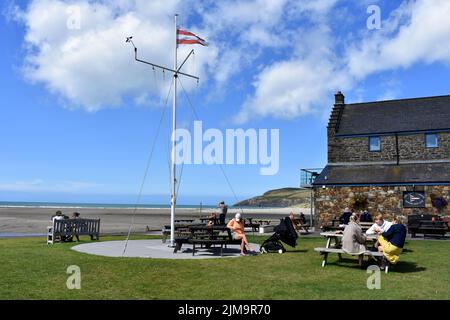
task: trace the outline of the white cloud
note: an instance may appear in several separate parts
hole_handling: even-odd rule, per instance
[[[335,51],[337,44],[326,18],[332,17],[332,9],[336,2],[331,0],[315,2],[299,2],[294,11],[302,14],[307,12],[309,21],[314,25],[310,30],[298,29],[298,37],[300,44],[295,47],[293,56],[283,61],[277,61],[266,67],[256,76],[254,84],[255,92],[245,103],[241,111],[235,119],[239,122],[244,122],[251,118],[268,116],[288,119],[324,109],[328,110],[332,102],[332,93],[337,90],[348,90],[358,86],[366,77],[376,72],[410,67],[417,63],[429,63],[438,62],[450,65],[450,0],[428,0],[404,1],[383,21],[381,30],[363,30],[356,39],[353,35],[344,35],[344,42],[349,36],[354,40],[362,39],[358,45],[351,45],[342,55]],[[388,88],[380,98],[387,99],[396,97],[399,93],[398,88]]]
[[[347,88],[350,86],[348,77],[331,62],[326,60],[321,61],[313,59],[307,60],[296,60],[280,62],[272,65],[266,68],[259,74],[255,83],[255,95],[248,100],[235,120],[239,123],[247,122],[251,117],[271,117],[288,119],[307,114],[314,111],[313,107],[317,107],[317,102],[323,101],[330,95],[329,93],[341,88]],[[327,109],[330,105],[321,105]]]
[[[161,81],[162,76],[160,71],[157,76],[157,87],[155,87],[151,68],[135,62],[132,48],[125,41],[125,37],[133,35],[141,58],[163,65],[172,66],[174,34],[173,17],[167,12],[174,12],[179,1],[136,1],[132,2],[118,1],[95,3],[84,1],[33,0],[27,8],[16,16],[26,27],[25,45],[28,47],[24,70],[25,77],[31,81],[45,84],[48,90],[60,96],[72,107],[83,107],[90,111],[96,111],[104,107],[119,106],[125,97],[131,97],[142,103],[145,94],[162,95],[167,94],[168,84]],[[202,57],[196,60],[199,75],[205,76],[207,65],[216,59],[217,49],[213,46],[207,49],[196,47],[197,55]],[[73,17],[69,9],[74,7],[80,10],[80,29],[69,29],[66,22]],[[183,46],[179,51],[180,61],[187,53],[189,48]],[[185,81],[184,85],[188,89],[195,86],[193,82]],[[185,70],[192,73],[193,63],[188,63]]]
[[[425,63],[442,62],[446,64],[450,64],[450,18],[450,2],[446,0],[417,0],[404,2],[395,10],[391,13],[388,19],[382,23],[382,29],[378,31],[366,32],[366,37],[362,44],[351,48],[348,53],[348,63],[350,72],[360,79],[376,72],[400,68],[407,68],[416,63]]]
[[[162,65],[172,66],[173,34],[173,12],[180,12],[182,26],[206,38],[211,45],[207,48],[196,46],[196,66],[188,62],[185,71],[200,74],[201,83],[208,83],[214,91],[226,92],[231,78],[238,74],[257,71],[253,78],[253,91],[247,97],[236,117],[237,122],[244,122],[253,117],[291,118],[318,111],[328,110],[334,91],[358,88],[361,80],[376,72],[409,67],[416,63],[450,62],[450,2],[445,0],[428,0],[404,1],[383,21],[381,30],[365,30],[355,34],[336,34],[331,25],[338,0],[273,0],[196,1],[164,0],[152,1],[137,0],[131,1],[119,0],[94,2],[83,0],[32,0],[24,11],[9,10],[26,26],[25,42],[27,49],[24,72],[28,80],[46,85],[47,89],[62,98],[70,107],[82,107],[92,112],[105,107],[120,106],[126,97],[140,105],[159,100],[166,95],[170,80],[168,74],[163,84],[159,73],[155,82],[151,69],[134,61],[132,49],[123,42],[126,36],[133,35],[141,57]],[[75,5],[81,9],[81,29],[73,30],[67,28],[68,8]],[[336,49],[338,42],[352,44],[342,53]],[[183,58],[192,47],[180,46],[179,57]],[[195,88],[195,82],[184,80],[182,85],[188,90]],[[190,15],[198,15],[197,25],[187,24]],[[265,53],[263,66],[257,66],[256,61]],[[392,90],[385,93],[388,97],[396,93]]]
[[[288,59],[275,62],[265,67],[256,76],[253,84],[255,93],[246,100],[240,112],[235,118],[236,123],[242,123],[255,118],[269,117],[290,119],[324,109],[328,110],[329,106],[326,102],[332,99],[332,93],[339,89],[343,90],[352,87],[352,79],[345,73],[345,69],[333,49],[335,43],[332,36],[332,31],[323,20],[327,13],[337,1],[321,1],[319,2],[305,2],[296,4],[297,13],[308,14],[312,27],[299,28],[289,35],[290,42],[294,44],[291,50],[293,54]]]

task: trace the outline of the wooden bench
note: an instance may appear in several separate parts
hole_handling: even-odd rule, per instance
[[[185,223],[176,223],[175,226],[175,238],[187,238],[189,237],[191,232],[190,231],[189,227],[192,226],[203,226],[203,224]],[[162,229],[162,243],[166,243],[168,237],[170,237],[171,230],[171,226],[169,225],[165,225]]]
[[[359,222],[359,224],[364,234],[374,223],[375,222]]]
[[[309,228],[310,228],[310,224],[306,223],[304,223],[299,219],[294,219],[294,221],[295,229],[299,231],[302,229],[307,233],[309,233],[308,227]]]
[[[425,237],[427,235],[439,235],[443,238],[449,230],[448,222],[441,221],[439,216],[435,215],[427,214],[416,214],[408,216],[408,231],[412,237],[416,237],[417,233],[421,234]]]
[[[252,218],[252,222],[258,224],[262,226],[263,225],[270,225],[272,222],[272,220],[268,219],[260,219]]]
[[[56,240],[63,241],[69,237],[71,238],[76,237],[82,235],[89,235],[93,241],[94,239],[99,240],[100,226],[100,219],[88,219],[81,218],[77,219],[71,219],[53,220],[53,226],[47,226],[47,244],[53,244]]]
[[[317,253],[318,252],[324,256],[322,263],[322,267],[326,267],[325,266],[327,262],[328,254],[333,253],[338,254],[339,256],[339,260],[341,260],[341,254],[347,253],[343,250],[338,248],[331,248],[319,247],[314,249]],[[386,263],[385,272],[386,273],[388,273],[389,265],[388,261],[386,260],[384,255],[382,252],[370,251],[366,251],[362,254],[364,254],[364,256],[368,256],[381,258],[384,263]]]
[[[195,255],[196,250],[196,246],[205,247],[210,248],[208,247],[219,245],[221,246],[221,257],[223,254],[223,247],[227,248],[227,245],[234,244],[241,244],[241,240],[233,239],[232,237],[231,230],[225,226],[189,226],[190,231],[189,235],[179,236],[175,238],[175,244],[174,253],[181,249],[183,244],[188,243],[193,245],[193,250],[192,254]]]
[[[260,224],[255,222],[254,223],[252,218],[248,218],[248,222],[244,220],[244,228],[248,228],[251,229],[252,232],[259,232]]]

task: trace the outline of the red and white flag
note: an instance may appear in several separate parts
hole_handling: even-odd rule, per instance
[[[209,45],[208,44],[205,40],[190,32],[181,29],[177,29],[177,44],[199,44],[205,46]],[[181,35],[182,37],[179,36]]]

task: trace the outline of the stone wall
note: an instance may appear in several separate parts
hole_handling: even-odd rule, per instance
[[[389,161],[397,161],[395,136],[381,136],[381,152],[369,152],[369,137],[349,137],[345,138],[335,137],[330,129],[328,135],[328,163],[347,162]],[[407,160],[419,161],[422,160],[439,160],[450,159],[450,133],[439,133],[439,148],[426,148],[425,143],[425,138],[424,134],[399,135],[398,138],[400,162]]]
[[[365,187],[338,187],[316,188],[314,191],[315,216],[318,217],[315,223],[319,226],[323,224],[331,222],[334,217],[339,216],[344,212],[345,207],[351,207],[351,202],[355,194],[364,194],[368,201],[368,210],[373,216],[379,213],[384,214],[389,220],[394,215],[406,216],[415,213],[431,213],[436,214],[437,210],[432,205],[430,197],[432,193],[445,198],[450,203],[450,186],[420,186],[415,188],[415,191],[424,191],[426,199],[425,208],[403,208],[403,191],[413,191],[411,186],[388,186],[384,187],[374,186],[367,186]],[[450,204],[440,215],[450,216]]]

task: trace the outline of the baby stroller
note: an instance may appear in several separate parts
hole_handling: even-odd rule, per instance
[[[281,242],[282,241],[292,247],[294,247],[297,245],[296,241],[298,236],[295,230],[289,217],[284,217],[286,218],[282,218],[279,225],[275,227],[275,233],[270,237],[263,242],[260,247],[260,252],[263,253],[275,252],[282,253],[286,252],[286,250]]]

